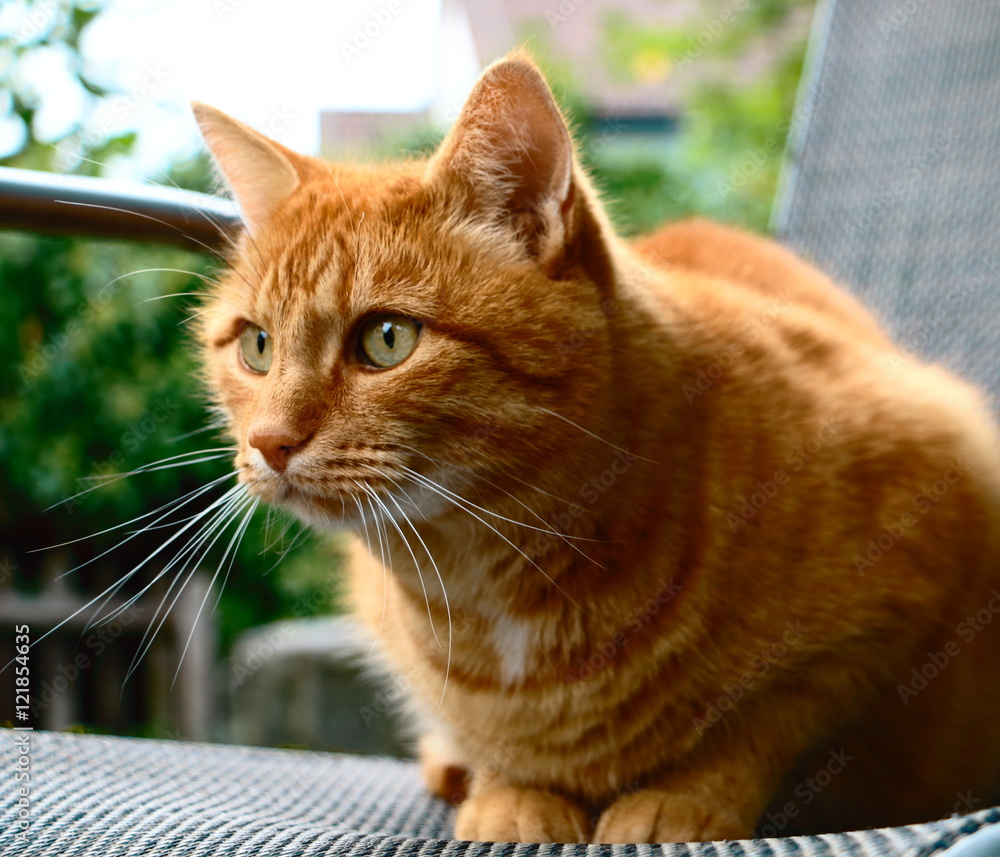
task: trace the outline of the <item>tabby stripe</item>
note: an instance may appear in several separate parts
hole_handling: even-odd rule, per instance
[[[435,321],[433,327],[438,331],[483,353],[509,377],[517,380],[524,386],[553,390],[562,390],[564,370],[550,373],[532,373],[514,365],[499,347],[475,329],[457,326]]]

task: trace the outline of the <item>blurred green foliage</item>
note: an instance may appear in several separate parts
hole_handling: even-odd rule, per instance
[[[70,567],[89,562],[156,516],[140,517],[230,471],[226,458],[117,479],[104,479],[181,454],[225,445],[214,431],[188,435],[207,424],[206,396],[198,383],[188,320],[196,311],[203,277],[213,277],[220,260],[156,245],[50,237],[0,232],[0,316],[13,326],[12,335],[0,339],[0,354],[8,370],[0,375],[0,557],[16,565],[13,582],[27,592],[39,587],[42,564],[54,555]],[[28,129],[22,149],[2,161],[5,166],[96,175],[110,159],[127,154],[135,140],[130,130],[108,138],[93,133],[88,122],[104,99],[116,96],[88,79],[83,62],[73,70],[85,95],[83,112],[60,140],[39,141],[34,131],[43,96],[16,72],[29,53],[63,45],[77,55],[81,31],[100,13],[99,5],[40,3],[29,37],[0,44],[0,90],[8,94],[9,111]],[[244,628],[278,618],[332,609],[337,553],[320,539],[303,533],[282,575],[269,573],[301,528],[278,515],[258,512],[259,525],[249,527],[217,611],[224,647]],[[148,557],[173,531],[163,529],[135,539],[72,576],[70,585],[92,596]],[[212,182],[206,158],[175,164],[160,182],[205,191]],[[123,593],[135,592],[150,579],[157,566],[152,562]],[[191,514],[222,493],[229,482],[185,510]],[[30,551],[75,540],[57,553]],[[135,519],[136,525],[89,537]],[[165,589],[161,585],[152,591],[158,602]],[[227,538],[214,551],[216,562]]]
[[[602,22],[602,62],[612,80],[621,83],[661,79],[678,93],[683,108],[675,133],[645,134],[630,127],[631,117],[594,116],[575,70],[559,56],[550,34],[562,21],[541,16],[520,35],[531,51],[540,58],[576,129],[582,157],[607,201],[618,229],[629,235],[650,231],[665,221],[697,214],[766,233],[787,134],[795,122],[794,105],[814,0],[703,0],[690,4],[690,14],[673,26],[652,25],[623,9],[607,13]]]
[[[0,558],[16,563],[15,581],[23,588],[37,586],[40,558],[28,550],[81,538],[66,548],[71,564],[91,560],[115,542],[114,534],[83,538],[130,521],[226,473],[226,461],[207,462],[121,479],[69,503],[63,502],[89,485],[81,478],[125,472],[181,453],[220,446],[207,431],[178,440],[206,424],[204,397],[198,387],[185,319],[196,309],[201,276],[212,277],[216,260],[158,246],[42,237],[9,232],[0,234],[0,314],[14,334],[0,338],[0,356],[8,370],[0,375]],[[665,72],[680,82],[685,110],[676,133],[643,139],[614,124],[614,117],[594,117],[569,68],[547,46],[545,22],[524,35],[549,72],[575,126],[585,135],[580,152],[625,233],[648,230],[665,219],[698,213],[764,230],[774,192],[804,50],[805,22],[813,0],[712,0],[692,4],[693,17],[672,28],[651,28],[621,11],[602,22],[605,38],[604,61],[614,77]],[[306,535],[273,575],[270,570],[299,527],[259,514],[261,526],[250,526],[218,609],[225,644],[245,627],[282,617],[334,609],[336,554],[328,541]],[[86,115],[61,140],[40,142],[32,132],[40,95],[16,75],[17,64],[33,51],[60,44],[76,54],[81,32],[100,11],[99,3],[48,3],[49,21],[30,39],[0,44],[0,108],[21,119],[27,131],[23,148],[3,161],[5,165],[97,175],[108,158],[127,154],[134,141],[131,132],[105,139],[85,133]],[[164,539],[162,532],[134,540],[105,560],[113,578],[142,561]],[[208,163],[202,158],[173,167],[167,179],[194,190],[209,187]],[[90,80],[80,62],[75,69],[89,111],[110,94]],[[79,573],[80,587],[91,589],[104,579],[98,562]],[[734,79],[749,62],[756,70],[748,80]],[[427,146],[425,136],[410,146]]]

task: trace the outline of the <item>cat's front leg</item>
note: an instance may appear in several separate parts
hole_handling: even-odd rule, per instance
[[[605,808],[596,825],[592,842],[601,844],[690,842],[748,838],[782,776],[798,754],[793,728],[775,734],[775,724],[767,720],[768,708],[744,712],[744,729],[712,733],[686,763],[646,777],[643,788],[621,794]]]
[[[419,755],[422,777],[429,791],[437,797],[457,805],[466,799],[469,773],[467,765],[452,741],[440,731],[430,731],[422,736],[419,743]]]
[[[658,789],[643,789],[620,797],[601,814],[592,841],[604,844],[689,842],[749,838],[757,816],[742,813],[730,802],[708,799],[701,795]]]
[[[480,777],[473,780],[471,794],[459,808],[455,822],[456,837],[463,840],[538,843],[585,843],[589,841],[590,831],[587,815],[580,806],[555,792],[511,784],[499,777],[484,778]]]

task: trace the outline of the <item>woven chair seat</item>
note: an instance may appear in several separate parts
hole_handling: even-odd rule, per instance
[[[927,857],[941,853],[961,838],[1000,821],[1000,807],[927,824],[883,830],[782,839],[647,846],[526,845],[463,842],[450,839],[453,807],[430,796],[422,784],[416,764],[392,759],[37,731],[30,736],[31,827],[27,846],[16,842],[16,798],[10,785],[6,788],[0,833],[0,854],[81,857],[124,857],[128,855],[182,855],[186,857],[320,857],[504,857],[542,855],[625,857],[629,855],[676,857],[765,857],[784,854],[805,857]],[[2,729],[3,746],[13,747],[14,733]]]

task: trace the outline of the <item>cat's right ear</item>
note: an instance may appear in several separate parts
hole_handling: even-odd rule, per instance
[[[573,146],[565,123],[539,68],[525,55],[516,53],[490,66],[478,81],[455,124],[429,163],[428,180],[455,182],[465,191],[463,197],[466,210],[473,216],[508,225],[531,256],[545,265],[562,255],[573,240],[573,212],[575,196]]]
[[[249,127],[215,108],[194,101],[192,109],[208,148],[222,177],[241,208],[244,221],[251,232],[257,230],[279,204],[297,188],[301,180],[298,172],[292,162],[288,150]]]

